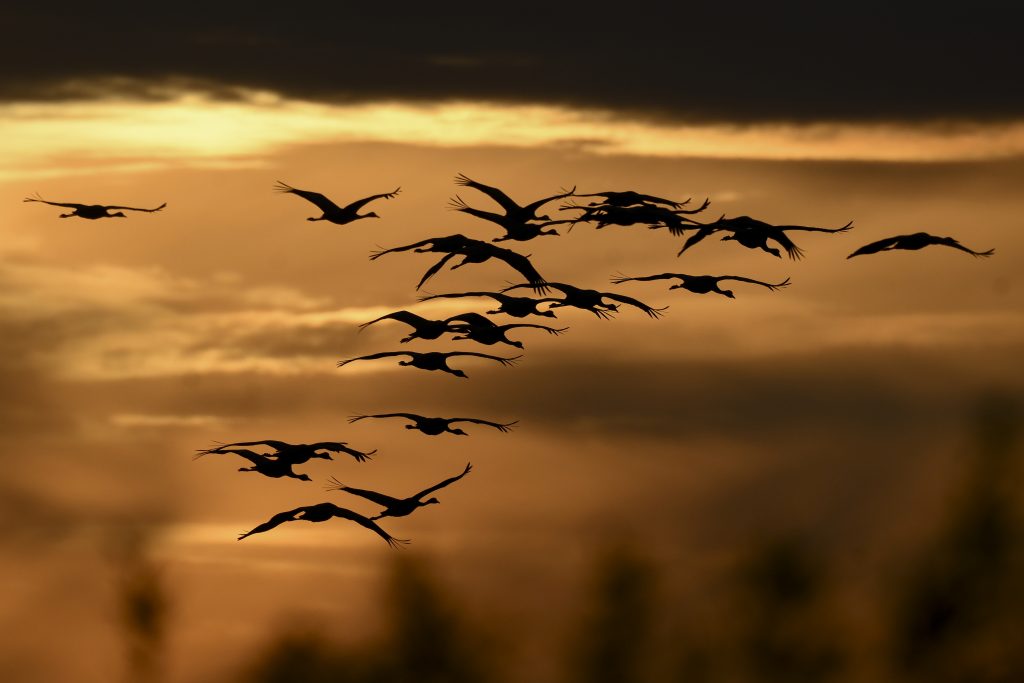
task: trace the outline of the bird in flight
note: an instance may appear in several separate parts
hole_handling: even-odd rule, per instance
[[[847,259],[862,255],[877,253],[882,251],[901,250],[918,250],[930,245],[948,246],[965,252],[977,257],[988,257],[994,254],[994,249],[980,252],[967,248],[954,238],[934,236],[924,232],[919,232],[914,234],[889,237],[861,247],[849,255]]]
[[[194,459],[211,454],[236,454],[251,462],[253,466],[246,468],[239,468],[239,472],[257,472],[271,478],[291,477],[304,481],[312,481],[307,474],[297,474],[293,471],[291,462],[274,458],[246,449],[234,449],[226,448],[207,449],[199,452],[192,458]]]
[[[508,339],[506,335],[509,330],[520,328],[532,328],[545,330],[552,335],[559,335],[569,328],[553,328],[545,325],[525,324],[527,323],[498,325],[487,318],[477,313],[465,313],[446,319],[447,323],[451,324],[451,330],[460,336],[453,336],[452,340],[471,340],[486,345],[492,345],[496,343],[503,343],[521,349],[525,348],[521,342]]]
[[[452,331],[448,321],[430,320],[405,310],[401,310],[380,317],[374,320],[359,325],[360,330],[381,321],[390,320],[401,322],[413,328],[413,332],[399,341],[406,343],[414,339],[434,340],[440,338],[445,332]]]
[[[601,206],[626,207],[643,204],[660,204],[677,209],[689,203],[690,199],[680,202],[670,200],[650,195],[638,193],[634,191],[606,191],[586,194],[574,194],[578,197],[604,197],[603,201],[591,202],[587,206]]]
[[[447,364],[449,358],[460,356],[471,356],[489,359],[499,362],[503,365],[508,366],[514,365],[521,356],[516,356],[508,358],[473,352],[382,352],[340,361],[336,364],[340,367],[355,361],[370,360],[398,356],[409,356],[410,360],[397,362],[402,366],[410,366],[425,370],[446,372],[461,378],[469,377],[461,370],[450,368]]]
[[[575,187],[570,190],[538,200],[524,206],[520,205],[503,192],[497,188],[477,182],[460,173],[455,178],[456,184],[472,188],[484,193],[501,206],[504,211],[506,217],[515,221],[522,222],[533,220],[550,221],[550,217],[546,215],[539,215],[535,212],[546,203],[574,195]]]
[[[264,456],[294,465],[304,463],[314,458],[333,460],[331,453],[344,453],[350,455],[359,462],[366,462],[376,451],[363,452],[348,447],[347,442],[320,442],[309,444],[293,444],[276,440],[263,440],[248,442],[240,442],[219,445],[215,448],[198,451],[197,457],[210,453],[223,452],[222,449],[238,446],[255,446],[262,445],[273,448],[276,452]],[[319,451],[329,451],[324,453]]]
[[[784,248],[791,259],[797,260],[803,257],[803,251],[786,235],[786,231],[805,231],[829,233],[833,234],[846,232],[852,229],[852,222],[835,229],[791,225],[777,226],[746,216],[727,218],[723,216],[713,223],[701,224],[696,233],[687,239],[677,256],[679,256],[693,246],[715,232],[725,231],[730,233],[722,238],[723,241],[733,240],[750,249],[760,249],[780,258],[781,254],[779,250],[768,246],[768,240],[773,240]]]
[[[636,307],[652,318],[660,318],[666,308],[654,308],[634,298],[614,293],[608,293],[590,289],[583,289],[564,283],[546,282],[546,286],[557,290],[563,293],[563,299],[551,304],[552,307],[558,307],[569,306],[590,311],[600,318],[607,319],[619,308],[617,304],[608,303],[603,300],[607,299]],[[503,292],[533,286],[529,284],[517,284],[504,289]]]
[[[468,422],[492,427],[502,432],[508,432],[518,422],[502,423],[472,418],[454,418],[426,417],[410,413],[390,413],[388,414],[362,415],[351,416],[348,422],[353,423],[365,419],[375,419],[399,417],[411,420],[414,424],[406,424],[405,428],[411,430],[417,430],[427,435],[434,436],[446,433],[457,435],[469,435],[460,428],[452,428],[452,424],[456,422]]]
[[[408,544],[408,540],[394,538],[372,520],[360,514],[328,502],[301,507],[274,515],[271,519],[247,532],[240,534],[238,538],[239,541],[253,534],[261,533],[271,530],[284,523],[296,521],[323,522],[333,518],[347,519],[355,522],[381,536],[390,547],[399,548],[401,544]]]
[[[367,204],[378,199],[392,199],[402,191],[400,187],[391,192],[373,195],[353,202],[343,207],[338,206],[324,195],[320,193],[298,189],[277,180],[276,191],[294,194],[310,202],[322,211],[322,215],[318,217],[308,217],[307,221],[316,221],[325,220],[338,225],[344,225],[359,219],[368,218],[379,218],[378,214],[373,211],[362,215],[357,212]]]
[[[130,211],[154,213],[160,211],[166,207],[166,202],[152,209],[113,205],[91,205],[67,202],[53,202],[42,199],[39,195],[24,198],[23,202],[38,202],[74,210],[69,213],[60,214],[59,218],[78,217],[92,220],[110,217],[126,217],[123,211]]]
[[[779,283],[769,283],[740,276],[691,275],[676,273],[664,273],[660,274],[638,277],[618,276],[612,278],[612,283],[619,284],[629,281],[650,281],[666,279],[679,279],[679,283],[671,285],[668,289],[685,289],[693,293],[702,294],[714,292],[730,298],[735,298],[732,291],[720,289],[720,282],[730,280],[760,285],[772,291],[789,286],[790,282],[789,278]]]
[[[476,291],[472,292],[441,294],[424,296],[419,298],[420,302],[441,298],[486,297],[492,298],[500,304],[498,308],[486,313],[491,314],[503,313],[514,317],[523,318],[533,315],[555,318],[555,313],[549,310],[542,311],[538,309],[538,304],[560,301],[556,298],[547,298],[535,299],[528,297],[518,297],[495,292]]]
[[[553,225],[574,223],[573,219],[552,220],[536,223],[518,219],[510,215],[484,211],[470,207],[461,197],[457,196],[449,201],[449,208],[492,222],[500,226],[505,230],[506,234],[491,241],[496,242],[511,240],[527,241],[539,236],[551,235],[558,236],[559,232],[553,229],[544,230]]]
[[[375,520],[388,516],[397,517],[409,515],[417,509],[430,504],[440,504],[439,500],[435,496],[423,501],[424,497],[461,479],[469,473],[473,467],[468,463],[463,472],[421,491],[415,495],[405,498],[397,498],[373,491],[355,488],[344,485],[334,477],[330,478],[331,485],[327,486],[328,490],[340,490],[367,499],[385,508],[381,513],[368,519]]]
[[[544,279],[531,263],[528,257],[508,249],[502,248],[489,243],[456,234],[443,237],[428,238],[408,245],[375,251],[371,254],[370,259],[375,260],[386,254],[411,250],[417,253],[437,252],[446,254],[443,258],[426,271],[415,289],[419,289],[449,261],[457,256],[462,256],[463,260],[456,265],[452,266],[452,270],[471,264],[482,263],[492,258],[501,260],[521,274],[528,282],[538,285],[537,290],[543,292]]]

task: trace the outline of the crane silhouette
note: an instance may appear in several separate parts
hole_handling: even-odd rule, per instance
[[[506,234],[491,241],[496,242],[511,240],[520,241],[527,241],[537,237],[546,235],[559,236],[558,230],[544,230],[552,225],[573,223],[573,219],[548,220],[538,223],[534,223],[516,218],[506,214],[500,214],[471,208],[461,197],[457,196],[449,201],[449,208],[492,222],[500,226],[505,230]]]
[[[196,454],[193,459],[197,459],[205,455],[214,454],[233,454],[238,455],[252,463],[252,467],[244,468],[239,468],[239,472],[255,472],[271,478],[289,477],[305,481],[312,481],[307,474],[297,474],[293,471],[291,462],[274,458],[246,449],[216,448],[218,449],[207,449]]]
[[[338,490],[367,499],[385,508],[381,513],[368,519],[375,520],[388,516],[393,517],[407,516],[419,508],[431,504],[440,504],[439,500],[435,496],[423,501],[424,497],[461,479],[472,470],[471,464],[467,464],[463,472],[427,488],[412,496],[405,498],[397,498],[374,491],[350,487],[343,484],[333,476],[327,490]]]
[[[693,275],[677,273],[663,273],[661,274],[636,277],[618,276],[611,278],[611,283],[618,284],[629,281],[650,281],[666,279],[680,279],[679,283],[671,285],[669,289],[682,289],[699,294],[705,294],[713,292],[731,298],[735,298],[732,291],[721,289],[719,284],[723,281],[730,280],[759,285],[767,288],[772,291],[789,286],[790,282],[789,277],[779,283],[769,283],[740,276]]]
[[[416,414],[400,412],[394,413],[367,415],[357,415],[349,417],[349,422],[353,423],[364,419],[403,418],[410,420],[414,423],[405,425],[406,429],[419,431],[430,436],[435,436],[445,433],[468,436],[466,432],[460,428],[452,428],[452,424],[456,422],[468,422],[492,427],[502,432],[508,432],[519,421],[514,421],[510,423],[499,423],[491,421],[472,418],[466,418],[458,417],[454,418],[426,417]]]
[[[292,187],[281,181],[277,181],[276,190],[280,192],[294,194],[310,202],[322,211],[322,215],[318,217],[308,217],[307,221],[318,221],[325,220],[338,225],[344,225],[359,219],[370,218],[379,218],[378,214],[372,211],[362,215],[357,212],[370,202],[379,199],[391,199],[401,192],[400,187],[391,192],[373,195],[353,202],[343,207],[340,207],[321,193],[303,190]]]
[[[168,204],[164,203],[153,209],[140,208],[116,205],[95,205],[67,202],[54,202],[43,199],[37,194],[22,200],[26,202],[37,202],[74,210],[69,213],[60,214],[59,218],[79,217],[91,220],[114,217],[126,217],[123,211],[129,211],[153,213],[163,210]]]
[[[201,450],[197,456],[209,453],[219,452],[223,449],[238,446],[256,446],[263,445],[276,450],[271,454],[264,455],[293,465],[305,463],[314,458],[332,460],[330,453],[344,453],[351,456],[358,462],[366,462],[377,450],[365,452],[348,447],[347,442],[320,442],[308,444],[292,444],[277,440],[261,440],[256,441],[221,444],[214,448]],[[328,451],[325,454],[319,451]]]
[[[538,291],[543,291],[544,279],[532,264],[528,257],[508,249],[502,248],[489,243],[456,234],[443,237],[434,237],[404,246],[378,250],[371,253],[370,259],[375,260],[387,254],[412,250],[416,253],[436,252],[446,254],[443,258],[426,271],[417,285],[417,290],[439,271],[444,265],[457,256],[462,256],[463,260],[456,265],[452,266],[452,270],[471,264],[482,263],[493,258],[503,261],[522,275],[528,282],[538,285]]]
[[[446,372],[461,378],[469,377],[462,371],[450,368],[447,364],[449,358],[460,356],[471,356],[489,359],[499,362],[503,365],[508,366],[514,365],[521,356],[507,358],[472,352],[407,352],[382,352],[340,361],[336,364],[340,367],[359,360],[369,360],[406,355],[411,357],[409,361],[399,361],[398,364],[404,366],[410,366],[425,370]]]
[[[731,233],[722,238],[723,241],[733,240],[750,249],[760,249],[781,259],[781,252],[777,249],[768,246],[768,240],[775,241],[783,247],[791,259],[798,260],[802,258],[804,252],[786,235],[786,231],[803,231],[820,232],[833,234],[846,232],[852,229],[852,221],[841,227],[836,229],[790,225],[774,225],[746,216],[727,218],[723,216],[713,223],[701,224],[696,233],[688,238],[677,255],[678,256],[713,233],[723,231]]]
[[[574,195],[575,187],[568,191],[563,190],[561,193],[537,200],[524,206],[519,205],[500,189],[477,182],[460,173],[455,178],[456,184],[472,188],[485,194],[501,206],[507,217],[515,221],[524,222],[532,220],[551,221],[550,217],[546,215],[539,215],[535,212],[546,203]]]
[[[604,301],[606,299],[636,307],[652,318],[659,318],[667,308],[654,308],[634,298],[614,293],[609,293],[591,289],[582,289],[565,283],[547,282],[546,286],[557,290],[563,293],[564,299],[551,304],[552,308],[568,306],[590,311],[601,318],[607,319],[620,307],[616,304],[611,304]],[[502,290],[503,292],[533,286],[529,284],[516,284]]]
[[[380,317],[374,320],[359,325],[360,330],[379,322],[386,320],[394,320],[405,324],[413,328],[413,332],[401,339],[401,343],[406,343],[414,339],[434,340],[439,338],[446,332],[452,330],[448,321],[430,320],[405,310],[401,310]]]
[[[496,343],[503,343],[520,349],[524,348],[522,342],[509,340],[506,335],[509,330],[520,328],[531,328],[545,330],[550,334],[558,336],[569,328],[554,328],[543,325],[519,323],[500,325],[477,313],[465,313],[446,319],[452,326],[452,331],[458,332],[460,336],[453,336],[452,340],[471,340],[486,345],[492,345]]]
[[[409,540],[394,538],[372,520],[358,513],[338,506],[332,503],[326,502],[319,504],[301,507],[274,515],[271,519],[238,536],[238,541],[242,540],[250,535],[267,532],[286,522],[303,521],[318,523],[334,518],[348,519],[379,535],[392,548],[399,548],[401,544],[409,544]]]
[[[550,297],[537,299],[526,297],[518,297],[495,292],[476,291],[471,292],[440,294],[424,296],[419,298],[419,302],[442,298],[489,297],[500,303],[499,308],[486,312],[490,314],[497,314],[502,313],[519,318],[523,318],[533,315],[555,318],[555,313],[549,310],[542,311],[538,309],[539,304],[560,301],[560,299]]]
[[[952,237],[944,237],[936,236],[923,232],[913,234],[896,236],[885,238],[861,247],[849,255],[847,259],[857,256],[895,250],[917,250],[934,245],[951,247],[965,252],[977,257],[988,257],[994,254],[994,249],[979,252],[968,248]]]

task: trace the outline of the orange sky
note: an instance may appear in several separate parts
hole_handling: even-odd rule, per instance
[[[1023,328],[1020,126],[948,130],[925,127],[668,128],[549,108],[391,106],[387,112],[268,99],[217,107],[187,98],[163,104],[104,103],[30,110],[0,105],[0,119],[14,131],[0,146],[0,299],[3,454],[0,578],[17,589],[0,610],[11,654],[0,667],[35,672],[28,680],[112,681],[119,664],[102,539],[129,519],[154,524],[153,544],[178,600],[171,639],[171,680],[200,675],[211,637],[232,658],[295,613],[354,620],[366,609],[388,547],[351,523],[292,524],[237,544],[235,535],[283,509],[344,497],[320,488],[331,474],[354,486],[410,494],[473,463],[474,473],[439,496],[444,504],[383,525],[480,599],[502,595],[510,575],[534,576],[522,610],[558,599],[570,576],[607,537],[625,536],[640,544],[668,535],[666,557],[688,557],[693,575],[749,538],[797,528],[827,544],[836,529],[854,546],[882,549],[927,522],[964,435],[965,409],[990,389],[1021,393]],[[396,253],[371,263],[370,250],[458,232],[485,240],[497,235],[488,225],[444,208],[456,191],[472,205],[489,209],[487,198],[451,183],[459,171],[526,201],[575,185],[582,192],[629,188],[660,196],[711,198],[708,216],[748,214],[770,222],[856,228],[846,235],[796,235],[806,261],[780,260],[711,239],[676,259],[680,241],[663,231],[577,226],[572,232],[519,245],[548,279],[626,293],[670,310],[657,322],[628,309],[609,322],[572,309],[558,315],[571,330],[557,338],[524,330],[525,356],[515,369],[468,362],[469,381],[376,362],[336,369],[337,359],[399,347],[400,325],[380,324],[360,334],[355,325],[401,307],[439,316],[488,305],[470,300],[415,306],[415,284],[434,256]],[[316,482],[276,481],[240,472],[230,457],[189,458],[211,442],[257,439],[340,440],[380,453],[368,464],[339,459],[305,466]],[[640,275],[665,271],[739,275],[794,284],[780,293],[737,285],[737,300],[667,291],[667,283],[609,284],[612,274]],[[479,428],[468,438],[422,436],[385,421],[347,424],[348,414],[395,411],[521,421],[510,435]],[[399,197],[372,205],[382,218],[341,227],[303,220],[316,213],[306,202],[271,190],[277,179],[345,201],[403,186]],[[855,247],[882,237],[922,230],[956,237],[974,249],[997,249],[988,261],[943,248],[844,260]],[[163,213],[105,221],[60,220],[57,208],[20,202],[34,191],[51,200],[169,206]],[[434,293],[501,287],[514,273],[487,264],[439,274],[424,288]],[[47,660],[39,637],[59,627],[82,633],[60,662]],[[900,520],[881,528],[878,509]]]

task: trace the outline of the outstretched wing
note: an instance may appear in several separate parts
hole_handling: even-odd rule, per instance
[[[455,178],[455,184],[473,188],[487,195],[497,203],[508,213],[520,210],[521,207],[503,192],[497,188],[474,181],[460,172]]]
[[[459,480],[468,474],[472,468],[471,463],[468,463],[464,471],[459,475],[449,478],[414,495],[410,498],[417,500],[435,491],[445,487]]]
[[[482,315],[474,312],[468,312],[447,318],[444,322],[449,323],[460,321],[472,326],[487,327],[494,327],[498,326],[494,322]]]
[[[704,225],[688,238],[678,253],[677,252],[677,257],[679,256],[690,248],[715,232],[716,232],[722,229],[713,227],[708,225]]]
[[[976,257],[988,257],[994,254],[994,249],[990,249],[986,251],[982,252],[975,251],[963,245],[957,240],[951,237],[943,237],[941,238],[937,238],[936,244],[938,244],[955,248],[970,254]]]
[[[839,228],[832,229],[815,227],[801,226],[774,226],[779,229],[784,230],[789,230],[808,231],[830,233],[841,233],[849,231],[853,228],[853,221],[851,221]]]
[[[334,506],[334,516],[351,520],[372,531],[380,536],[387,542],[390,547],[397,549],[401,547],[400,544],[407,544],[411,542],[406,539],[398,539],[391,536],[372,520],[360,514],[344,508]]]
[[[576,186],[571,189],[561,193],[537,200],[523,207],[524,211],[528,211],[527,215],[534,214],[539,208],[545,204],[556,200],[575,195]]]
[[[346,211],[356,212],[368,203],[377,199],[389,199],[393,198],[402,191],[400,186],[393,191],[388,193],[377,194],[352,202],[342,209]]]
[[[531,285],[535,285],[534,290],[544,293],[546,281],[529,260],[528,257],[508,249],[489,245],[492,251],[491,253],[492,257],[502,260],[522,275]]]
[[[803,256],[803,252],[786,234],[782,228],[774,228],[769,231],[769,237],[779,243],[786,251],[789,257],[793,260],[800,260]]]
[[[347,419],[351,423],[364,419],[373,418],[383,418],[400,417],[415,421],[423,419],[422,416],[409,413],[391,413],[389,414],[361,415],[351,416]]]
[[[270,518],[268,521],[255,527],[249,531],[240,534],[237,540],[241,540],[253,534],[265,532],[275,528],[284,522],[296,521],[296,515],[305,510],[305,507],[300,507],[293,510],[279,513]]]
[[[719,281],[730,280],[749,283],[763,286],[772,291],[789,286],[791,283],[790,278],[787,278],[783,281],[779,283],[769,283],[761,281],[740,276],[721,276],[716,279]]]
[[[151,209],[133,207],[123,206],[116,206],[112,205],[103,207],[108,210],[116,209],[117,210],[127,210],[141,212],[156,212],[160,211],[166,207],[167,203],[165,202],[155,208]]]
[[[514,421],[510,423],[499,423],[491,421],[473,418],[449,418],[449,424],[456,422],[468,422],[492,427],[502,432],[509,432],[519,421]]]
[[[654,308],[634,298],[619,294],[613,293],[602,293],[602,298],[607,298],[636,307],[652,318],[659,318],[668,307],[658,308]]]
[[[456,356],[473,356],[495,360],[507,366],[515,365],[515,362],[523,356],[519,355],[509,358],[508,358],[475,352],[457,352],[449,352],[441,354],[447,358],[450,358]]]
[[[341,210],[338,206],[324,195],[316,192],[302,190],[292,187],[281,181],[277,181],[276,190],[280,192],[294,194],[310,202],[319,208],[325,213]]]
[[[849,255],[847,259],[851,258],[855,256],[877,253],[884,250],[892,249],[899,241],[905,237],[901,235],[886,238],[870,243],[859,248]]]
[[[505,217],[498,214],[477,209],[469,206],[460,196],[456,195],[455,197],[449,200],[448,205],[450,209],[455,210],[495,223],[499,223]]]
[[[342,491],[364,498],[384,507],[387,508],[401,502],[401,500],[378,492],[349,487],[340,482],[337,478],[332,476],[329,480],[330,484],[325,488],[328,490],[337,490]]]
[[[416,286],[417,290],[443,268],[447,262],[459,255],[456,251],[445,255],[439,261],[429,268],[425,272]]]
[[[371,252],[370,260],[375,260],[386,254],[411,250],[431,244],[442,238],[429,238],[412,244],[386,249],[381,249]]]
[[[35,196],[23,198],[23,202],[37,202],[60,207],[78,209],[83,208],[88,205],[77,203],[54,202],[42,199],[37,193]]]
[[[277,451],[281,451],[293,447],[293,445],[286,442],[275,440],[259,440],[261,441],[245,442],[240,442],[225,444],[219,447],[219,449],[212,449],[212,452],[216,452],[217,450],[236,446],[255,446],[264,445],[274,449]]]
[[[369,326],[378,322],[389,319],[395,320],[406,324],[414,328],[417,328],[432,322],[418,315],[405,310],[401,310],[380,317],[376,319],[359,325],[360,330],[364,329]]]
[[[371,360],[388,357],[407,355],[411,358],[415,355],[411,352],[380,352],[377,353],[340,361],[337,363],[337,367],[341,367],[352,362],[362,360]]]
[[[560,328],[554,328],[549,326],[534,324],[527,324],[514,323],[510,324],[500,326],[504,330],[509,330],[517,328],[532,328],[544,330],[550,334],[556,336],[560,335],[569,329],[568,327]]]
[[[418,301],[421,302],[439,298],[452,298],[475,297],[489,297],[497,299],[500,295],[493,292],[464,292],[462,293],[458,293],[436,294],[418,297]]]
[[[352,456],[358,462],[364,462],[370,459],[372,455],[376,453],[377,449],[368,452],[364,452],[347,446],[346,442],[318,442],[309,446],[315,450],[325,450],[335,453],[344,453]]]
[[[620,284],[629,281],[649,281],[667,279],[685,279],[687,276],[683,274],[669,273],[644,276],[632,277],[622,275],[618,276],[614,276],[610,279],[613,284]]]

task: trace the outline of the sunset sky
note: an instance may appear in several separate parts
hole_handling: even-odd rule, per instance
[[[391,549],[351,522],[294,523],[238,543],[235,536],[283,510],[329,500],[370,515],[375,506],[322,488],[330,475],[354,486],[405,496],[474,465],[471,475],[437,495],[443,503],[381,524],[465,593],[523,620],[573,603],[574,575],[604,543],[625,539],[676,563],[679,581],[697,587],[750,539],[797,532],[832,552],[884,566],[941,511],[969,437],[969,411],[985,394],[1024,394],[1024,230],[1024,96],[1018,20],[969,8],[918,16],[906,10],[731,11],[706,5],[616,12],[479,10],[323,9],[299,13],[161,9],[109,2],[106,9],[0,8],[0,131],[0,458],[0,631],[0,680],[110,682],[121,669],[109,549],[126,528],[142,528],[173,592],[167,678],[191,682],[237,660],[282,623],[297,618],[373,623],[373,593]],[[452,182],[458,173],[501,188],[523,203],[575,186],[581,192],[630,189],[665,197],[712,201],[704,217],[749,215],[773,223],[855,228],[841,235],[793,234],[807,258],[793,262],[709,238],[677,259],[682,240],[662,230],[589,226],[509,246],[530,258],[546,279],[627,294],[668,309],[660,321],[625,307],[609,322],[573,308],[558,312],[559,338],[528,329],[511,334],[527,346],[517,368],[466,360],[467,380],[377,361],[336,368],[338,359],[404,347],[517,355],[514,348],[445,341],[399,344],[406,327],[384,322],[359,333],[358,324],[402,308],[435,318],[492,308],[490,300],[456,299],[417,303],[418,294],[500,289],[516,274],[494,262],[440,273],[418,293],[413,286],[438,255],[403,253],[369,261],[371,251],[455,232],[490,241],[497,227],[445,208],[455,194],[480,209],[496,209],[486,196]],[[300,466],[315,482],[264,479],[230,456],[190,457],[213,443],[263,438],[300,442],[339,440],[379,454],[363,465],[343,456]],[[793,285],[777,292],[735,283],[736,300],[668,289],[669,282],[610,284],[611,276],[668,272],[739,275]],[[509,435],[478,426],[468,438],[410,433],[397,421],[346,422],[352,414],[399,411],[520,422]],[[326,194],[340,204],[401,186],[401,195],[368,206],[382,216],[342,226],[304,220],[320,212],[300,198],[272,191],[277,180]],[[845,260],[855,248],[879,238],[919,231],[951,236],[995,256],[986,260],[941,247]],[[21,202],[36,192],[47,200],[168,208],[106,220],[59,219],[57,207]],[[80,634],[54,659],[48,635],[63,628]]]

